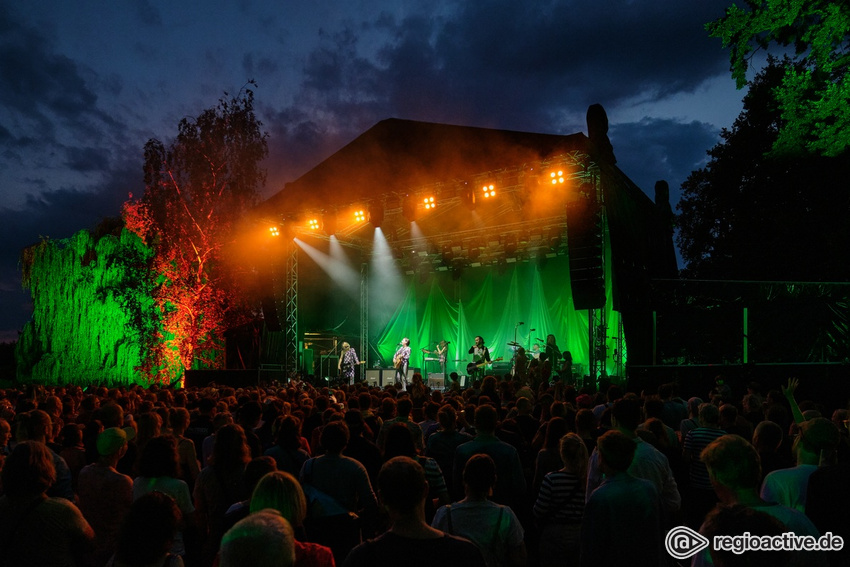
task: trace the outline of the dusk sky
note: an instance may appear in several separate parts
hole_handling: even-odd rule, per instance
[[[729,72],[728,53],[704,31],[704,24],[721,16],[733,0],[598,0],[524,1],[392,0],[182,1],[128,0],[117,2],[83,0],[0,1],[0,341],[15,340],[32,312],[29,297],[21,289],[18,259],[22,248],[46,236],[56,239],[95,225],[103,216],[117,216],[129,193],[143,192],[143,146],[150,137],[170,142],[182,117],[194,117],[255,79],[255,106],[269,136],[268,180],[262,196],[270,196],[381,119],[396,118],[554,134],[586,133],[585,116],[589,104],[601,103],[607,111],[618,166],[652,198],[655,180],[668,180],[674,205],[686,176],[705,164],[707,150],[719,141],[720,128],[729,128],[741,110],[744,91],[736,90]]]

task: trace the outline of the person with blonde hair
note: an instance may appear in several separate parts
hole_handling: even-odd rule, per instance
[[[559,450],[563,464],[562,469],[546,474],[543,479],[538,496],[533,508],[534,515],[541,528],[539,544],[540,567],[562,564],[565,557],[576,556],[580,547],[581,524],[585,503],[585,491],[589,457],[584,440],[578,434],[570,432],[560,438]]]
[[[292,567],[296,562],[293,530],[288,521],[279,513],[273,510],[262,510],[241,520],[225,533],[222,539],[220,555],[220,567]]]
[[[305,566],[320,567],[332,567],[336,564],[331,549],[323,545],[306,541],[304,523],[307,513],[307,500],[298,480],[289,473],[281,471],[273,471],[263,476],[257,484],[251,496],[250,507],[251,514],[268,509],[276,510],[289,522],[293,529],[295,536],[294,546],[295,550],[295,567]]]

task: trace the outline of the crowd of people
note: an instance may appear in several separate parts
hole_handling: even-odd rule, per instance
[[[558,381],[534,389],[509,377],[487,376],[466,389],[430,390],[416,374],[406,391],[358,384],[322,389],[300,380],[242,388],[211,384],[204,388],[35,386],[0,391],[0,565],[105,567],[289,565],[319,567],[393,564],[503,567],[585,565],[752,565],[765,552],[771,565],[846,565],[848,550],[750,552],[744,555],[708,548],[678,563],[665,548],[665,535],[675,526],[688,526],[708,537],[737,534],[839,536],[850,544],[850,452],[845,399],[832,411],[815,401],[797,401],[798,381],[790,380],[781,389],[764,392],[753,382],[736,394],[721,378],[706,396],[681,398],[677,384],[664,384],[653,392],[630,392],[618,384],[577,389]]]

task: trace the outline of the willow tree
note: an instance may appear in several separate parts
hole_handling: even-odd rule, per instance
[[[172,380],[179,377],[186,368],[222,368],[223,331],[247,321],[247,312],[238,285],[239,275],[224,265],[224,252],[234,240],[238,219],[257,202],[258,188],[265,183],[265,172],[259,165],[268,153],[266,137],[254,112],[252,89],[245,88],[235,97],[221,99],[216,107],[207,109],[195,119],[185,118],[179,122],[177,137],[168,145],[152,138],[145,146],[145,194],[139,199],[126,202],[123,213],[128,228],[143,238],[154,249],[153,273],[157,279],[153,298],[161,316],[163,331],[145,363],[145,370],[149,375]]]
[[[23,251],[21,261],[23,286],[31,291],[33,302],[32,320],[25,326],[16,346],[17,373],[19,381],[49,384],[124,384],[147,381],[141,369],[152,340],[159,332],[159,319],[153,305],[150,271],[152,251],[136,236],[108,218],[94,231],[83,230],[69,238],[60,240],[45,239]]]

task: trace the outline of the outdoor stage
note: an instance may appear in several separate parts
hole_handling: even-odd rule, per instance
[[[553,334],[560,352],[570,351],[577,369],[593,378],[624,377],[628,356],[638,362],[649,360],[646,330],[650,324],[649,277],[675,273],[666,197],[656,205],[617,168],[597,108],[595,120],[589,110],[588,137],[581,133],[565,136],[504,131],[385,119],[263,204],[256,221],[268,231],[262,244],[269,291],[264,307],[266,327],[261,348],[261,364],[281,363],[289,371],[325,374],[320,362],[344,340],[353,346],[367,367],[388,366],[400,339],[409,337],[414,355],[410,363],[422,366],[421,349],[432,350],[441,339],[449,342],[448,372],[465,373],[474,336],[482,335],[493,357],[509,362],[518,346],[530,351]]]

